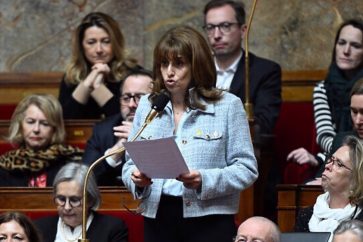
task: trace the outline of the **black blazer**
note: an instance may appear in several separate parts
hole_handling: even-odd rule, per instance
[[[249,52],[250,74],[250,99],[253,105],[255,122],[259,127],[260,133],[267,134],[272,134],[276,121],[279,115],[281,103],[281,68],[277,63],[257,56]],[[238,66],[230,87],[230,92],[239,97],[245,104],[245,56],[244,54],[238,64]]]
[[[108,215],[104,215],[94,212],[94,217],[92,222],[86,233],[87,238],[91,241],[114,242],[128,242],[128,232],[126,224],[120,219]],[[34,222],[39,231],[40,232],[44,242],[54,242],[57,231],[58,216],[52,216],[39,219]]]
[[[88,165],[92,164],[95,161],[99,158],[104,155],[105,151],[113,146],[117,141],[117,137],[114,136],[113,131],[113,127],[120,125],[122,121],[122,117],[120,113],[110,117],[105,120],[98,123],[94,126],[92,136],[87,142],[86,148],[83,157],[83,162]],[[103,186],[121,185],[123,184],[121,180],[116,178],[122,175],[121,174],[122,165],[124,162],[123,158],[123,163],[115,168],[111,167],[105,160],[99,164],[95,167],[94,172],[96,176],[98,185]]]

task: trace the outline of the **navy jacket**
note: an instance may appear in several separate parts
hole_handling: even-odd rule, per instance
[[[91,138],[87,142],[87,143],[83,158],[83,162],[88,165],[92,164],[95,161],[99,158],[104,155],[105,151],[113,146],[117,141],[117,137],[114,136],[113,131],[113,127],[117,126],[121,124],[122,120],[121,114],[120,113],[110,117],[105,120],[100,122],[95,125]],[[123,185],[122,181],[118,178],[121,174],[122,164],[114,168],[111,167],[105,160],[99,164],[95,167],[94,172],[96,176],[98,185],[102,186]]]
[[[257,56],[249,52],[250,74],[250,99],[253,105],[255,122],[259,127],[260,133],[266,134],[270,134],[272,133],[280,111],[281,103],[281,68],[277,63]],[[229,92],[233,93],[241,99],[244,104],[245,102],[245,57],[244,54],[239,62],[237,69],[232,81]]]

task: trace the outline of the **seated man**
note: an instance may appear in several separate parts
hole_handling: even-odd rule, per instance
[[[250,241],[273,242],[280,242],[280,231],[276,224],[270,220],[264,217],[255,216],[250,218],[246,220],[239,226],[236,238],[235,237],[235,242]]]
[[[121,147],[123,142],[127,141],[128,136],[130,131],[137,106],[141,96],[151,92],[152,86],[152,73],[149,71],[142,68],[134,68],[125,79],[123,84],[121,87],[121,96],[120,100],[121,106],[121,112],[95,125],[91,138],[88,140],[83,158],[84,163],[89,165],[108,152]],[[122,180],[117,178],[120,176],[123,162],[115,163],[121,159],[122,154],[118,154],[107,158],[104,162],[96,166],[94,172],[97,178],[97,184],[103,186],[118,185],[122,185]]]
[[[217,81],[216,86],[229,91],[237,96],[245,103],[245,50],[241,47],[246,31],[244,4],[239,1],[227,0],[211,0],[205,5],[204,12],[204,29],[206,33],[215,58],[215,63],[217,71]],[[273,61],[262,58],[251,53],[249,54],[250,74],[250,99],[253,105],[255,124],[254,122],[253,138],[254,144],[266,145],[268,142],[267,136],[262,134],[272,134],[277,119],[279,115],[281,103],[281,69],[279,65]]]

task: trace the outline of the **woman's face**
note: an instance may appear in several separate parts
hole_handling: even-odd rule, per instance
[[[160,68],[164,83],[165,86],[172,95],[180,95],[184,96],[188,88],[191,81],[191,67],[190,63],[186,61],[184,57],[180,56],[176,56],[178,57],[174,60],[164,60],[161,64]]]
[[[345,145],[337,150],[333,155],[329,163],[325,164],[325,169],[322,175],[322,185],[325,190],[329,192],[339,193],[343,193],[348,192],[350,187],[352,176],[352,163],[349,154],[349,147]]]
[[[75,181],[65,181],[58,184],[56,188],[55,201],[57,207],[58,213],[64,223],[69,226],[73,228],[77,226],[82,224],[82,202],[80,202],[82,198],[82,189],[79,184]],[[63,201],[65,203],[62,205],[61,205]]]
[[[82,41],[82,45],[84,50],[84,54],[88,62],[92,65],[99,63],[108,64],[113,58],[113,52],[112,48],[111,39],[108,33],[102,28],[97,27],[93,26],[85,30],[84,37]]]
[[[0,241],[9,242],[18,242],[20,241],[25,242],[29,242],[29,240],[23,229],[16,221],[13,220],[8,222],[0,224]]]
[[[32,104],[26,109],[25,113],[24,118],[22,122],[22,133],[25,143],[25,147],[36,150],[46,148],[50,143],[54,133],[54,128],[49,124],[47,119],[42,111],[36,106],[36,105]]]
[[[348,72],[360,67],[363,61],[363,36],[361,30],[350,25],[346,25],[348,26],[343,27],[339,35],[339,37],[335,47],[336,63],[339,68],[344,71],[348,71]]]

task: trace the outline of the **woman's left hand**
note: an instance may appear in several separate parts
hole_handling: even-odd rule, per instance
[[[176,178],[177,180],[183,182],[183,184],[186,188],[193,189],[198,189],[201,187],[202,181],[201,175],[199,171],[193,170],[192,169],[189,173],[185,173],[180,175]]]

